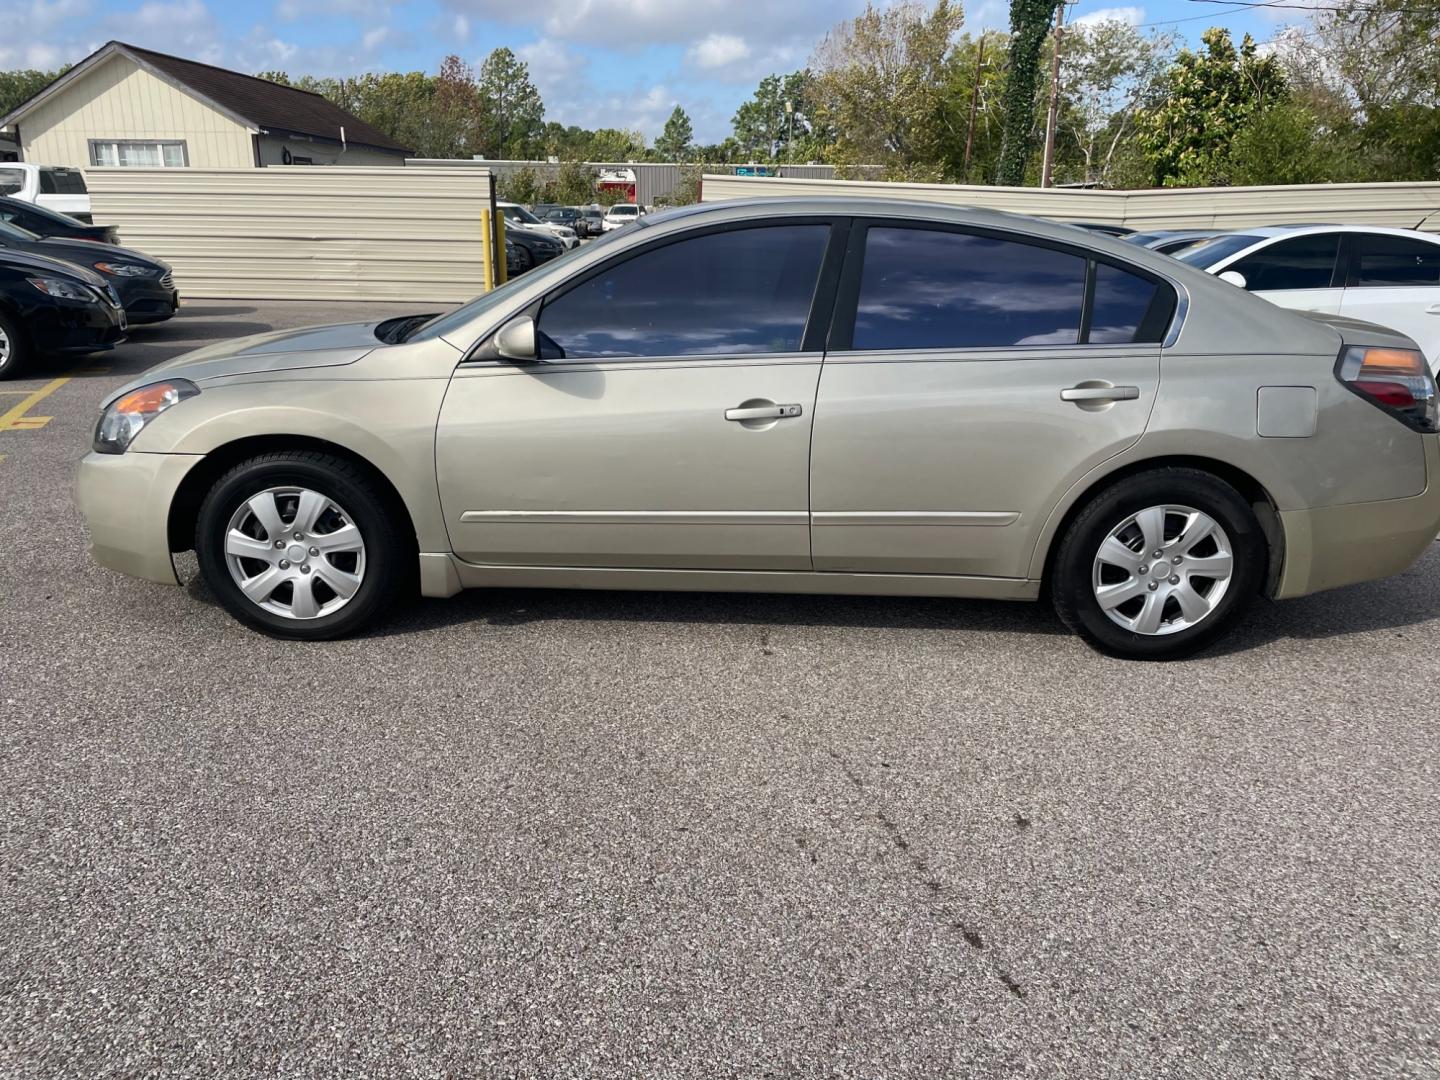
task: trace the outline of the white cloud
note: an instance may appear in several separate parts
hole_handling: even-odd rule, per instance
[[[464,14],[455,15],[452,26],[452,32],[455,39],[460,42],[464,42],[468,40],[470,32],[470,25],[469,20]]]
[[[851,0],[841,7],[832,0],[783,0],[777,3],[754,0],[585,0],[533,0],[519,5],[512,0],[441,0],[452,11],[502,23],[531,26],[540,23],[545,37],[582,43],[591,46],[637,49],[654,44],[685,44],[713,35],[728,35],[751,41],[786,42],[796,38],[812,45],[837,21],[863,8]]]
[[[389,26],[380,26],[366,32],[362,38],[362,48],[367,51],[373,51],[383,44],[390,36]]]
[[[1127,23],[1134,27],[1144,23],[1146,13],[1144,8],[1132,6],[1104,8],[1084,14],[1072,20],[1072,25],[1082,26],[1115,21]]]
[[[732,34],[712,33],[697,43],[688,50],[687,57],[701,68],[708,69],[720,68],[748,58],[751,54],[751,49],[743,38]]]

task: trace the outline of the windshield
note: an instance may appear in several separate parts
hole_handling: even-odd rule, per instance
[[[12,223],[0,219],[0,239],[7,240],[28,242],[42,239],[39,235]]]
[[[1260,241],[1263,237],[1245,234],[1226,234],[1183,250],[1174,255],[1179,261],[1201,269],[1208,269]]]
[[[503,208],[503,212],[507,218],[529,224],[541,224],[540,220],[522,206],[508,206]]]

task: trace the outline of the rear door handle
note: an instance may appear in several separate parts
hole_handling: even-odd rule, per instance
[[[783,404],[748,407],[738,407],[725,410],[724,416],[727,421],[740,421],[756,419],[772,419],[798,417],[802,415],[803,411],[801,404]]]
[[[1092,401],[1117,401],[1138,399],[1141,394],[1137,386],[1078,386],[1061,390],[1060,395],[1062,400],[1071,402]]]
[[[1440,304],[1432,304],[1426,308],[1426,314],[1440,315]]]

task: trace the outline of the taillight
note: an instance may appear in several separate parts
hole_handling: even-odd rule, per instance
[[[1395,416],[1417,431],[1434,432],[1440,429],[1440,403],[1437,399],[1437,384],[1422,353],[1407,349],[1353,346],[1342,352],[1336,376],[1355,393]]]

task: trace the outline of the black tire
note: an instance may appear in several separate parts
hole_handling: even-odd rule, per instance
[[[1139,660],[1172,660],[1187,657],[1209,646],[1232,628],[1261,588],[1268,568],[1268,544],[1253,510],[1234,487],[1210,473],[1190,468],[1163,468],[1126,477],[1098,493],[1074,519],[1062,539],[1053,562],[1050,589],[1054,606],[1062,621],[1098,651],[1117,658]],[[1096,559],[1101,545],[1115,528],[1147,508],[1164,505],[1187,506],[1210,516],[1229,537],[1233,567],[1227,588],[1212,610],[1193,625],[1164,634],[1148,635],[1121,627],[1105,612],[1095,594]],[[1203,577],[1199,587],[1210,587]]]
[[[535,259],[530,250],[522,245],[517,244],[516,259],[518,268],[516,272],[516,276],[523,274],[534,268],[535,264]]]
[[[8,355],[0,357],[0,380],[18,377],[31,359],[31,346],[27,337],[22,333],[17,318],[0,309],[0,331],[9,344]]]
[[[327,640],[355,633],[373,624],[404,592],[413,588],[416,565],[415,544],[406,523],[389,505],[379,486],[364,469],[351,461],[326,453],[299,451],[266,454],[244,461],[224,474],[206,494],[197,519],[195,546],[200,570],[209,588],[237,621],[274,637],[302,640]],[[299,620],[265,610],[246,596],[229,572],[224,546],[232,515],[251,497],[270,488],[290,486],[310,489],[338,504],[359,531],[364,544],[364,570],[358,590],[337,610],[311,619]]]

